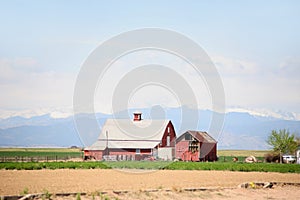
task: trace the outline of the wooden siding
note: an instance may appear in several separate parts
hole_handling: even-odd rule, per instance
[[[159,146],[160,147],[175,147],[176,141],[176,135],[175,130],[173,125],[170,120],[166,128],[165,129],[164,134],[162,138],[161,143]],[[167,145],[167,137],[170,136],[170,146]],[[168,133],[168,128],[170,131],[170,133]]]
[[[209,143],[201,141],[202,140],[199,141],[199,137],[196,138],[191,136],[191,134],[187,131],[177,139],[176,144],[176,151],[175,156],[177,159],[181,159],[184,161],[216,161],[217,159],[217,143]],[[198,141],[198,142],[191,142],[193,141]]]

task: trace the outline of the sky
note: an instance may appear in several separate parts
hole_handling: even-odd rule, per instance
[[[12,116],[22,116],[27,117],[49,113],[54,117],[64,117],[73,113],[73,96],[76,79],[84,62],[93,50],[107,40],[119,34],[132,30],[151,27],[171,30],[183,34],[197,43],[203,48],[217,68],[223,83],[225,95],[226,111],[246,111],[259,115],[283,116],[288,119],[300,119],[300,11],[300,1],[159,1],[32,1],[12,1],[0,1],[0,89],[1,93],[0,106],[0,118],[6,118]],[[188,80],[192,88],[197,87],[203,88],[203,92],[197,93],[198,107],[202,109],[212,109],[209,91],[205,90],[205,84],[191,78],[190,73],[184,66],[188,65],[175,57],[159,52],[144,51],[143,53],[135,53],[119,60],[99,83],[95,96],[95,105],[96,111],[107,113],[111,112],[111,93],[118,82],[128,71],[128,67],[149,62],[148,58],[150,53],[152,59],[159,63],[171,65]],[[163,89],[152,86],[136,92],[129,101],[130,106],[145,107],[157,104],[167,106],[181,106],[171,94]],[[100,99],[104,92],[108,94],[106,99]]]

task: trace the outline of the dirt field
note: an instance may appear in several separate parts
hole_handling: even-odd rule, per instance
[[[298,199],[300,195],[299,187],[293,187],[289,186],[283,187],[276,187],[273,189],[240,189],[236,187],[243,182],[279,182],[300,183],[300,174],[271,173],[251,172],[208,171],[186,171],[176,170],[144,171],[132,170],[128,171],[106,170],[95,169],[91,170],[81,170],[61,169],[59,170],[31,170],[27,171],[21,170],[0,170],[0,195],[19,195],[27,188],[29,193],[42,193],[46,191],[50,193],[82,193],[95,194],[95,192],[108,192],[109,197],[116,197],[116,194],[112,191],[128,190],[132,192],[117,195],[118,199],[199,199],[203,198],[216,199],[232,198],[237,199],[263,199],[267,198],[280,199]],[[213,190],[190,192],[183,191],[184,188],[212,188]],[[157,189],[160,191],[152,192],[146,192],[150,189]]]

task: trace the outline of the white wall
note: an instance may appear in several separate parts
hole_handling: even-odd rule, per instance
[[[159,159],[168,160],[173,160],[174,156],[175,156],[174,154],[175,150],[174,147],[166,147],[162,148],[159,148],[158,151],[158,157]]]

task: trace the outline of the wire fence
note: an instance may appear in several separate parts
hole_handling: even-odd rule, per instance
[[[73,160],[83,160],[83,155],[64,155],[66,156],[58,155],[51,155],[47,156],[0,156],[0,162],[57,162]]]

